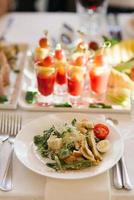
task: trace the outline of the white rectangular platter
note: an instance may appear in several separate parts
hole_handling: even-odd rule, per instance
[[[24,69],[23,83],[21,92],[19,98],[19,105],[22,109],[26,110],[37,111],[54,112],[75,112],[92,113],[130,113],[131,111],[131,100],[130,103],[125,107],[123,107],[119,105],[112,105],[112,108],[91,108],[87,105],[85,105],[81,103],[80,106],[64,107],[56,107],[52,105],[50,106],[45,106],[41,104],[36,101],[32,104],[28,104],[25,99],[26,93],[28,91],[37,91],[36,86],[36,78],[33,72],[33,69],[31,72],[30,68],[31,69],[30,67]],[[64,100],[62,103],[68,102],[64,99]]]

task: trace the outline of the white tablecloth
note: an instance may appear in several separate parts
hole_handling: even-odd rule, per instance
[[[55,199],[62,200],[62,199],[66,200],[68,199],[79,200],[83,199],[84,200],[88,200],[90,196],[91,200],[96,200],[96,191],[99,196],[101,200],[105,199],[110,200],[110,184],[109,173],[108,171],[98,176],[81,180],[60,180],[42,177],[35,174],[26,168],[17,160],[16,156],[14,156],[13,176],[14,190],[8,193],[2,192],[0,192],[0,196],[8,198],[10,193],[10,199],[12,199],[17,200],[18,198],[26,200],[37,198],[43,200],[51,200]],[[37,117],[45,115],[43,114],[45,113],[26,112],[22,112],[24,124],[30,122],[28,121],[36,118]],[[5,158],[4,155],[9,152],[9,147],[6,143],[2,149],[1,155],[3,155],[3,156],[0,161],[3,163],[0,168],[0,174],[2,177],[3,173],[3,169],[2,167],[8,158]]]
[[[109,182],[110,180],[108,172],[105,173],[99,176],[94,177],[93,179],[89,180],[76,181],[76,185],[79,187],[74,187],[72,180],[70,183],[65,181],[60,181],[51,179],[47,179],[44,177],[37,175],[29,170],[20,163],[14,155],[14,166],[13,181],[14,187],[13,191],[6,193],[0,191],[0,199],[10,200],[14,199],[17,200],[18,198],[24,200],[34,200],[32,199],[47,200],[57,199],[60,200],[64,198],[62,197],[67,197],[74,200],[75,199],[85,199],[85,200],[89,199],[94,200],[94,198],[91,198],[90,194],[94,194],[94,191],[96,191],[96,200],[98,199],[98,194],[100,200],[104,199],[109,200],[111,196],[111,200],[134,200],[134,190],[129,192],[124,190],[119,191],[113,188],[112,181],[110,186]],[[123,136],[127,134],[128,140],[124,143],[126,144],[125,153],[125,158],[127,163],[129,174],[134,186],[134,164],[132,160],[134,148],[134,143],[133,134],[134,126],[129,115],[110,115],[110,114],[106,116],[110,116],[114,118],[119,119],[120,128]],[[42,116],[46,113],[40,112],[29,112],[21,111],[23,118],[24,124],[38,117]],[[111,195],[108,199],[108,196],[104,198],[104,195]],[[80,188],[81,184],[84,185],[84,188]],[[72,194],[72,190],[77,192]],[[20,112],[19,110],[16,112]]]
[[[13,179],[14,187],[13,191],[6,193],[0,191],[0,199],[21,199],[25,200],[29,199],[50,200],[56,199],[61,200],[61,199],[80,200],[88,200],[86,199],[94,200],[99,198],[101,200],[110,200],[110,198],[113,200],[134,200],[134,189],[130,192],[123,190],[119,191],[114,189],[110,183],[109,173],[107,172],[91,179],[84,180],[78,181],[60,181],[51,179],[47,179],[36,174],[32,172],[26,168],[19,162],[14,155],[14,170]],[[14,23],[7,35],[7,40],[14,42],[27,42],[31,44],[31,45],[35,45],[42,34],[42,31],[47,28],[52,36],[57,36],[61,26],[62,22],[67,22],[73,26],[77,28],[79,24],[78,17],[74,14],[54,14],[56,13],[46,14],[43,13],[39,14],[19,14],[13,13]],[[114,118],[117,118],[119,121],[119,125],[121,129],[123,135],[128,134],[126,143],[125,154],[125,158],[127,161],[129,173],[134,185],[134,174],[133,170],[134,168],[134,164],[132,161],[132,153],[134,150],[134,143],[133,134],[134,126],[130,115],[120,115],[110,115]],[[21,112],[24,120],[24,124],[31,120],[36,118],[45,114],[46,113],[40,112],[30,112],[22,111],[18,108],[17,112]],[[5,16],[0,22],[0,30],[1,32],[5,24],[8,16]],[[93,197],[95,193],[95,198]]]

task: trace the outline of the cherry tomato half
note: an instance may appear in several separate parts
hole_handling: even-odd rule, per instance
[[[63,56],[63,53],[61,49],[57,49],[56,51],[55,49],[55,58],[59,60],[62,60]]]
[[[134,67],[131,68],[130,78],[134,81]]]
[[[105,125],[103,124],[96,124],[94,127],[94,133],[96,137],[103,140],[104,139],[108,136],[109,132],[109,128]]]
[[[91,41],[91,43],[90,41],[88,45],[89,47],[89,48],[95,51],[99,49],[99,46],[97,42],[93,41]]]
[[[83,56],[78,56],[75,61],[76,62],[74,62],[76,66],[79,66],[86,65],[86,58]]]
[[[43,61],[41,62],[43,62],[43,66],[48,67],[53,64],[53,58],[50,56],[46,56],[48,57],[45,57]]]
[[[48,46],[48,39],[46,38],[41,38],[39,41],[39,46],[42,48],[47,48]]]

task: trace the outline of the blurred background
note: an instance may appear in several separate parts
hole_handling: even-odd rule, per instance
[[[7,12],[11,11],[20,12],[33,12],[39,11],[58,12],[76,12],[78,8],[77,5],[77,0],[0,0],[0,15],[2,15]],[[118,13],[127,12],[134,12],[134,0],[109,0],[108,2],[107,0],[108,8],[108,12]],[[99,2],[99,0],[88,0],[94,2]]]

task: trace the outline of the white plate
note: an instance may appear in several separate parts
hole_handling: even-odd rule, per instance
[[[77,114],[65,113],[61,113],[59,114],[49,114],[35,120],[24,126],[20,132],[17,136],[15,142],[15,152],[18,158],[26,167],[35,172],[41,175],[54,178],[63,179],[79,179],[83,178],[92,177],[104,172],[112,167],[119,160],[122,155],[123,151],[123,142],[119,133],[117,129],[113,126],[109,124],[108,124],[110,131],[108,138],[110,141],[111,145],[110,149],[104,156],[104,158],[102,162],[97,166],[87,168],[83,170],[70,171],[62,172],[57,172],[49,168],[36,156],[32,147],[33,138],[35,135],[42,134],[45,129],[49,128],[54,124],[61,124],[65,122],[69,122],[74,118],[81,119],[86,118],[91,120],[94,122],[103,122],[104,124],[104,120],[100,120],[99,117],[87,115],[88,114]]]

